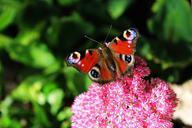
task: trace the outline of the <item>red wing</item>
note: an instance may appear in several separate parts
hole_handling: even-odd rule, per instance
[[[97,82],[102,83],[104,83],[114,80],[114,73],[109,69],[107,65],[107,61],[103,59],[101,59],[98,65],[99,67],[100,73],[100,77],[97,81]]]
[[[74,52],[66,59],[69,66],[73,66],[74,67],[81,72],[86,73],[89,75],[90,79],[96,82],[103,83],[111,81],[114,79],[114,73],[109,70],[107,65],[106,62],[107,60],[104,59],[102,53],[100,53],[98,49],[89,49],[91,50],[86,50],[86,52]]]
[[[133,55],[129,56],[131,57],[130,61],[128,62],[122,59],[123,58],[115,57],[115,61],[117,66],[117,71],[118,77],[122,77],[121,76],[126,74],[130,72],[132,67],[133,67],[135,60]],[[116,55],[118,55],[117,53]]]
[[[131,40],[129,44],[128,41],[121,41],[120,39],[115,43],[111,42],[111,44],[109,46],[110,49],[112,49],[112,51],[120,54],[133,54],[135,51],[135,47],[132,41]]]
[[[129,72],[131,67],[134,65],[134,54],[136,50],[136,43],[139,36],[137,30],[133,29],[129,29],[125,31],[124,30],[123,34],[118,37],[117,37],[114,39],[108,45],[108,46],[112,53],[114,57],[115,62],[116,64],[118,77],[125,74]]]
[[[98,50],[96,49],[91,49],[87,50],[83,52],[74,52],[69,56],[68,56],[66,60],[68,65],[71,66],[75,67],[75,68],[81,72],[86,73],[88,73],[94,65],[98,63],[100,58],[100,54]]]
[[[118,53],[121,54],[128,54],[126,55],[134,54],[136,47],[136,43],[139,36],[138,32],[136,31],[138,30],[132,29],[128,29],[130,30],[125,30],[122,35],[121,35],[118,37],[117,37],[111,41],[108,45],[108,46],[112,52]]]

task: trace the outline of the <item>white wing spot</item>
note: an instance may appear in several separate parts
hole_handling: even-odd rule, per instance
[[[131,44],[132,44],[132,41],[128,40],[128,43]]]
[[[80,61],[76,64],[81,65],[81,61]]]

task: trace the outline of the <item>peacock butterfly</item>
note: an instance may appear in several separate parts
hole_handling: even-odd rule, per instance
[[[70,54],[66,59],[67,65],[75,67],[78,70],[83,73],[88,73],[90,79],[94,81],[95,82],[102,83],[106,83],[114,80],[126,74],[131,73],[131,70],[134,65],[135,60],[134,58],[134,54],[136,50],[136,43],[138,39],[139,35],[138,31],[134,28],[130,28],[130,29],[124,31],[119,37],[115,37],[111,42],[105,43],[107,42],[101,43],[101,47],[97,49],[87,49],[86,51],[82,52],[78,52],[76,51]]]

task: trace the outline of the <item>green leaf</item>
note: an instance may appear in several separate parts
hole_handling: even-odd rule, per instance
[[[143,37],[142,37],[139,42],[139,45],[137,47],[137,52],[141,55],[149,60],[155,59],[154,58],[153,51],[151,47],[150,42]]]
[[[0,127],[3,128],[22,128],[22,127],[19,121],[15,120],[12,118],[8,116],[3,116],[5,117],[0,118]]]
[[[2,93],[3,95],[2,91],[3,93],[3,85],[4,87],[3,82],[4,82],[3,79],[3,67],[0,59],[0,98],[2,98]]]
[[[0,31],[4,30],[7,26],[13,22],[15,17],[17,13],[16,9],[14,8],[9,7],[5,7],[1,10],[0,17]]]
[[[41,104],[45,103],[45,98],[41,92],[41,90],[43,86],[47,82],[49,81],[47,79],[40,75],[33,75],[35,76],[30,76],[28,77],[23,81],[19,84],[17,88],[13,90],[12,95],[13,98],[24,102],[37,102]]]
[[[3,67],[0,59],[0,81],[2,77]]]
[[[60,89],[55,89],[57,90],[53,90],[53,91],[49,93],[48,98],[48,100],[47,98],[49,105],[50,103],[51,108],[51,112],[52,114],[56,114],[61,106],[63,101],[64,95],[63,91]]]
[[[71,127],[71,122],[68,120],[64,121],[63,121],[61,125],[61,128],[67,128]]]
[[[46,101],[47,102],[50,104],[51,104],[51,109],[52,113],[55,113],[59,108],[62,102],[63,96],[64,98],[64,92],[63,94],[62,90],[58,89],[58,85],[52,80],[52,77],[46,77],[42,75],[32,75],[28,77],[27,77],[19,84],[17,88],[13,90],[11,96],[15,99],[19,100],[23,102],[35,102],[41,105],[44,105]]]
[[[67,6],[72,5],[78,2],[80,0],[57,0],[59,4],[63,6]]]
[[[63,69],[66,79],[66,85],[69,90],[73,95],[74,96],[75,96],[87,90],[87,88],[91,83],[91,81],[88,77],[88,76],[79,72],[75,69],[71,67],[66,67]]]
[[[152,10],[154,13],[154,17],[149,20],[148,22],[148,26],[151,31],[152,32],[157,34],[160,39],[162,39],[175,42],[183,41],[183,40],[191,43],[192,41],[192,10],[189,3],[185,0],[177,0],[177,2],[174,1],[176,0],[168,0],[170,1],[164,0],[157,0],[153,6],[152,5]]]
[[[94,28],[92,24],[82,18],[77,12],[73,12],[71,15],[63,17],[60,19],[56,18],[52,18],[52,25],[48,28],[47,33],[47,39],[49,43],[50,44],[56,48],[58,52],[59,52],[62,54],[67,54],[71,51],[70,50],[69,48],[73,47],[77,47],[78,44],[79,46],[79,42],[82,41],[83,38],[85,34],[90,35],[92,32],[93,34]]]
[[[9,111],[11,106],[13,102],[13,99],[9,96],[7,96],[4,100],[0,102],[0,108],[2,116],[8,116],[9,115]]]
[[[49,50],[45,44],[39,42],[33,43],[28,44],[30,45],[20,44],[22,43],[13,42],[8,46],[7,50],[11,58],[15,60],[25,64],[28,65],[39,68],[46,68],[54,64],[54,63],[58,63],[56,61],[56,59],[53,55]]]
[[[39,38],[39,32],[33,29],[31,30],[25,30],[20,33],[19,34],[15,40],[9,37],[8,37],[1,35],[0,36],[0,42],[2,42],[2,47],[5,47],[11,58],[15,60],[25,64],[28,65],[39,68],[46,68],[52,66],[50,65],[55,65],[59,66],[59,65],[55,63],[59,63],[56,60],[56,59],[45,44],[40,42],[35,41]]]
[[[70,107],[65,107],[63,110],[58,113],[57,117],[59,121],[62,121],[70,118],[72,114]]]
[[[34,121],[36,126],[37,125],[40,127],[48,127],[46,128],[50,127],[50,120],[49,122],[48,117],[44,108],[38,104],[37,103],[33,103],[35,115]]]
[[[23,30],[17,35],[16,40],[18,42],[23,45],[29,45],[29,44],[34,42],[34,41],[38,40],[40,36],[40,32],[34,29],[30,30],[29,29],[25,29]]]
[[[12,41],[13,40],[9,37],[5,35],[0,34],[0,50],[2,47],[2,49],[7,47]]]
[[[116,19],[120,17],[125,11],[127,7],[131,4],[131,0],[117,0],[119,1],[115,0],[109,0],[108,3],[107,9],[110,15],[113,19]]]
[[[64,72],[66,79],[66,86],[67,86],[69,90],[74,96],[80,94],[77,92],[79,92],[76,87],[73,80],[75,73],[76,73],[74,69],[72,68],[64,68]]]
[[[20,122],[11,117],[10,111],[12,110],[11,108],[14,100],[9,96],[7,96],[4,100],[0,102],[0,115],[1,113],[0,118],[0,127],[3,128],[13,128],[11,127],[17,128],[21,128]]]

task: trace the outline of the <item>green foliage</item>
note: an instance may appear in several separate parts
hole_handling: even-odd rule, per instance
[[[0,31],[2,31],[4,29],[13,22],[15,17],[16,17],[17,14],[20,9],[20,6],[18,2],[14,1],[9,1],[1,0],[0,3],[1,4],[0,11],[1,11],[0,18]]]
[[[62,6],[67,6],[72,5],[80,0],[58,0],[58,3]]]
[[[192,22],[192,11],[190,5],[187,1],[183,0],[179,0],[176,2],[173,0],[165,1],[167,0],[157,0],[152,7],[152,11],[155,15],[150,19],[148,21],[148,26],[150,31],[157,36],[157,40],[155,46],[151,45],[151,50],[153,50],[153,58],[157,58],[158,62],[162,65],[163,69],[174,68],[183,68],[191,64],[192,60],[191,56],[192,54]],[[160,50],[163,49],[165,50]]]
[[[157,2],[152,6],[152,10],[155,14],[153,18],[149,20],[149,26],[154,33],[158,33],[159,38],[172,41],[174,42],[178,42],[184,40],[188,42],[192,43],[192,14],[191,16],[192,11],[190,5],[184,0],[178,0],[176,3],[175,0],[168,0],[170,1],[164,0],[157,0]]]
[[[116,19],[124,13],[127,8],[127,7],[131,2],[131,0],[118,0],[120,1],[114,0],[109,0],[108,3],[107,10],[108,8],[109,13],[113,19]]]
[[[126,29],[130,27],[136,27],[142,35],[137,45],[137,50],[136,54],[143,57],[147,60],[152,71],[152,76],[158,76],[170,82],[180,83],[192,78],[192,71],[192,11],[190,4],[187,0],[159,0],[147,2],[128,0],[109,0],[105,1],[99,0],[92,1],[78,0],[0,0],[0,93],[0,127],[5,128],[22,128],[26,127],[39,128],[50,128],[54,127],[63,128],[69,128],[71,124],[70,119],[72,114],[70,108],[73,102],[75,96],[86,91],[91,82],[87,75],[80,73],[73,68],[67,67],[64,61],[65,57],[73,51],[78,50],[84,50],[88,48],[97,48],[99,44],[93,43],[83,37],[87,35],[99,41],[103,41],[109,30],[109,25],[114,25],[106,41],[109,41]]]

